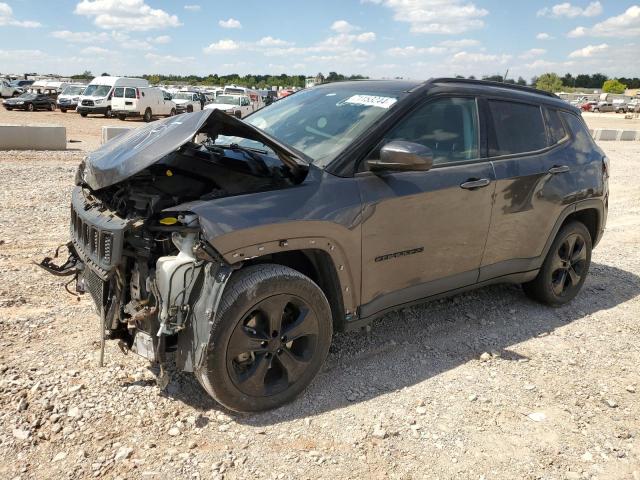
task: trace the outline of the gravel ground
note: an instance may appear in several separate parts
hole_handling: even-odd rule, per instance
[[[610,214],[607,233],[594,253],[591,273],[580,296],[569,306],[553,310],[528,301],[517,286],[495,286],[392,313],[374,323],[370,332],[336,335],[325,369],[298,401],[274,411],[250,416],[230,414],[211,401],[191,375],[175,374],[165,393],[160,392],[146,361],[134,355],[123,356],[114,342],[107,342],[105,368],[97,367],[98,343],[97,320],[87,295],[78,301],[63,290],[64,280],[48,275],[32,264],[67,239],[69,190],[81,152],[0,152],[0,206],[0,457],[0,479],[142,478],[155,479],[331,478],[468,479],[640,479],[640,349],[638,345],[640,301],[640,193],[637,182],[640,143],[604,142],[612,167]]]

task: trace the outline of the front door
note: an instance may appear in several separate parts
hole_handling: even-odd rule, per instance
[[[384,309],[421,298],[476,283],[490,223],[493,190],[495,186],[493,168],[489,161],[480,158],[479,121],[477,102],[475,98],[440,97],[423,104],[399,121],[372,152],[369,158],[376,158],[382,145],[393,140],[403,140],[423,144],[433,151],[434,167],[428,172],[399,172],[376,174],[367,171],[356,174],[363,204],[362,249],[362,303],[361,316],[365,317]]]

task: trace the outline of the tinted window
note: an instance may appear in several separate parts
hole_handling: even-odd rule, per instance
[[[562,112],[562,117],[573,134],[575,138],[574,146],[575,146],[577,150],[584,152],[590,152],[593,148],[593,140],[583,120],[579,117],[570,113]]]
[[[550,139],[550,144],[554,145],[560,142],[567,137],[567,134],[564,127],[557,110],[545,109],[547,123]]]
[[[125,93],[125,98],[130,98],[128,99],[136,98],[136,89],[134,88],[126,88]]]
[[[122,87],[118,87],[114,89],[113,97],[119,98],[123,98],[124,96],[124,88]]]
[[[490,150],[491,156],[509,155],[535,151],[547,147],[546,133],[541,111],[538,106],[504,101],[489,101],[489,107],[492,118],[494,130]]]
[[[394,140],[403,140],[421,144],[431,149],[433,153],[434,164],[471,160],[479,157],[478,140],[477,108],[475,99],[469,98],[447,98],[427,103],[408,115],[390,132],[386,135],[384,143]]]

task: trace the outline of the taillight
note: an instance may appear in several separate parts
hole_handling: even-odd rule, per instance
[[[134,89],[136,90],[136,99],[140,99],[140,92],[138,88]]]
[[[602,162],[603,178],[607,179],[610,175],[610,162],[607,156],[604,156],[602,160]]]

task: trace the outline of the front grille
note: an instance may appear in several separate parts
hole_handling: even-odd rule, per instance
[[[100,315],[102,316],[104,308],[106,303],[108,283],[100,278],[91,268],[85,268],[83,275],[86,289],[94,301]]]
[[[94,106],[94,102],[91,100],[82,100],[82,105],[85,106]]]
[[[111,271],[119,264],[121,258],[124,240],[124,234],[128,226],[128,221],[119,217],[110,211],[98,204],[92,198],[92,203],[87,203],[81,187],[76,187],[73,192],[70,216],[70,231],[73,243],[82,260],[101,275],[105,279],[109,276]]]

